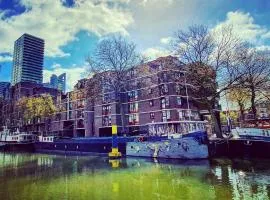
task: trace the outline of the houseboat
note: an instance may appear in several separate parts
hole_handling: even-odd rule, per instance
[[[29,151],[33,151],[34,149],[34,144],[37,138],[36,139],[36,135],[27,133],[25,132],[20,132],[18,128],[15,132],[11,132],[5,125],[3,128],[3,131],[0,132],[0,149],[6,151]]]
[[[158,158],[190,159],[200,159],[208,157],[207,136],[205,129],[205,122],[197,121],[186,121],[181,123],[182,128],[180,129],[185,133],[177,133],[170,131],[165,132],[158,127],[155,132],[154,129],[149,123],[150,132],[146,135],[122,137],[117,137],[118,148],[123,156],[153,157]],[[35,149],[37,152],[70,154],[81,155],[88,154],[107,155],[112,149],[112,137],[102,137],[80,138],[61,138],[53,136],[39,136],[39,140],[35,144]]]
[[[239,157],[258,158],[262,157],[263,158],[270,158],[270,154],[268,153],[270,150],[270,129],[257,128],[251,127],[253,128],[241,128],[237,127],[231,131],[231,137],[227,138],[210,140],[209,145],[210,155],[214,157],[219,157],[223,156],[230,157]]]
[[[48,153],[70,154],[73,155],[88,155],[86,154],[95,155],[108,155],[112,148],[112,137],[101,137],[79,138],[64,138],[53,136],[39,136],[39,140],[35,143],[35,152]],[[135,137],[118,137],[118,143],[119,151],[123,152],[121,153],[125,155],[126,149],[126,144],[127,142],[135,140]]]
[[[157,134],[157,130],[161,133],[160,137],[155,137],[155,139],[150,138],[142,138],[137,141],[127,143],[126,152],[126,156],[146,157],[161,158],[184,159],[203,159],[208,158],[208,139],[206,131],[205,122],[203,121],[184,121],[179,123],[181,132],[177,133],[173,131],[170,131],[174,128],[168,128],[167,131],[162,131],[158,129],[152,127],[153,133]]]

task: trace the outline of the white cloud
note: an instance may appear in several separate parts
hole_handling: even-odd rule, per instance
[[[148,3],[163,3],[163,5],[170,5],[177,0],[140,0],[140,1],[140,3],[139,4],[143,6],[147,6]],[[136,0],[138,1],[139,1],[139,0]]]
[[[9,62],[13,60],[14,59],[10,56],[4,56],[0,55],[0,62]]]
[[[50,80],[50,76],[53,74],[59,75],[63,73],[66,73],[67,86],[67,90],[69,91],[73,90],[74,85],[78,82],[77,81],[87,76],[87,66],[78,66],[74,65],[70,68],[65,68],[60,65],[60,64],[56,64],[53,66],[58,66],[50,70],[47,69],[43,70],[43,75],[44,79],[43,82],[49,82]]]
[[[269,31],[263,35],[262,34],[262,38],[267,39],[269,39],[270,37],[270,31]]]
[[[270,51],[270,46],[268,45],[262,45],[260,46],[256,46],[255,48],[259,51]]]
[[[57,56],[61,57],[70,55],[66,52],[62,51],[61,47],[72,41],[78,39],[74,36],[80,31],[83,30],[94,33],[100,36],[110,33],[119,32],[124,34],[128,34],[126,29],[133,21],[131,14],[126,11],[123,7],[117,6],[110,7],[105,1],[97,3],[99,1],[93,0],[76,0],[73,7],[65,7],[62,3],[63,0],[21,0],[20,3],[27,8],[26,12],[4,19],[0,17],[0,37],[1,39],[0,52],[12,53],[14,41],[21,35],[26,32],[40,37],[45,39],[45,52],[47,56],[55,57]],[[0,11],[0,16],[4,14],[5,11]],[[124,2],[127,0],[119,0]]]
[[[149,48],[142,52],[142,54],[148,58],[153,59],[160,57],[167,56],[170,54],[169,50],[165,49],[166,48],[156,47],[151,47],[153,48]]]
[[[254,43],[256,43],[264,37],[268,35],[270,36],[270,32],[264,27],[257,24],[256,25],[254,18],[249,14],[251,13],[245,13],[240,11],[237,11],[233,12],[228,12],[227,15],[226,20],[220,23],[212,29],[215,30],[219,30],[224,26],[232,26],[233,28],[234,33],[240,38],[247,41]]]
[[[170,44],[173,39],[172,37],[163,37],[165,38],[161,38],[160,41],[161,43],[166,45]]]

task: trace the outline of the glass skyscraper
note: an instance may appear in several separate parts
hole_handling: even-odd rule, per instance
[[[19,82],[31,82],[42,83],[44,52],[44,40],[40,38],[27,34],[23,34],[22,36],[15,41],[14,46],[13,62],[12,75],[12,85],[14,85]]]
[[[50,83],[51,87],[62,91],[65,92],[66,88],[66,73],[64,73],[58,76],[54,74],[50,77]]]
[[[7,98],[8,96],[10,84],[9,82],[0,82],[0,98]]]

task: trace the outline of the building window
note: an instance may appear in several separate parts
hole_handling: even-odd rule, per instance
[[[77,128],[84,128],[84,123],[83,119],[79,119],[81,120],[78,120],[77,124]]]
[[[185,86],[178,84],[176,84],[175,87],[176,93],[179,95],[186,95],[186,91]]]
[[[103,103],[110,103],[110,94],[108,93],[106,94],[104,94],[103,97]]]
[[[79,100],[77,103],[77,108],[84,108],[85,104],[85,101],[83,100]]]
[[[77,118],[84,118],[84,111],[82,110],[78,110],[77,113]]]
[[[154,106],[154,100],[149,100],[149,104],[150,106]]]
[[[186,110],[186,115],[187,117],[191,117],[192,115],[191,110]]]
[[[154,119],[155,117],[155,113],[151,112],[150,115],[150,119]]]
[[[168,78],[167,73],[166,72],[162,74],[162,78],[164,82],[167,82]]]
[[[129,112],[132,113],[138,112],[138,103],[133,103],[129,104]]]
[[[169,97],[164,97],[166,98],[161,98],[161,108],[163,109],[167,107],[168,105],[169,107]]]
[[[196,120],[199,120],[200,119],[199,114],[197,111],[192,111],[191,113],[192,117]]]
[[[72,110],[73,108],[73,103],[71,101],[69,104],[69,110]]]
[[[169,90],[168,89],[168,85],[166,84],[162,84],[160,87],[160,94],[162,95],[167,94]]]
[[[153,93],[153,89],[152,88],[148,88],[148,94],[152,94]]]
[[[67,118],[72,119],[74,118],[73,113],[72,111],[69,111],[69,117]]]
[[[166,105],[165,98],[162,98],[161,101],[161,107],[162,109],[166,108]]]
[[[139,123],[139,115],[137,114],[132,114],[130,115],[129,116],[129,125],[135,125]]]
[[[177,105],[182,105],[181,97],[178,96],[177,99]]]
[[[105,105],[107,106],[102,106],[102,115],[106,115],[111,114],[111,105]]]
[[[104,116],[102,122],[103,126],[111,126],[111,116]]]
[[[129,91],[128,93],[128,97],[129,101],[133,101],[138,99],[138,91],[137,90],[135,91]]]
[[[178,112],[179,120],[183,120],[184,119],[183,112],[182,110],[178,110]]]
[[[102,92],[105,93],[111,91],[111,87],[105,79],[106,78],[103,78],[102,83]]]
[[[170,114],[170,110],[165,110],[167,111],[162,111],[162,121],[165,122],[169,121],[171,118]]]
[[[169,97],[165,97],[165,105],[168,106],[170,105],[169,101]]]
[[[178,78],[184,77],[184,73],[182,72],[177,72],[176,74],[175,72],[175,77]]]
[[[191,110],[182,110],[184,120],[185,119],[191,117],[192,117],[192,113]]]

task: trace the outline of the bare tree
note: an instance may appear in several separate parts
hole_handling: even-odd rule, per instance
[[[249,96],[250,96],[250,100],[251,110],[255,120],[257,119],[257,113],[256,104],[262,100],[269,99],[268,93],[270,84],[270,58],[268,53],[259,51],[247,44],[245,49],[238,53],[240,60],[241,67],[244,74],[239,81],[238,87],[243,90],[247,91]]]
[[[87,60],[92,78],[89,79],[86,85],[88,98],[93,105],[95,100],[103,96],[107,93],[111,93],[111,95],[117,103],[120,109],[122,128],[123,132],[125,128],[125,116],[123,100],[123,96],[120,95],[128,90],[128,77],[131,70],[136,66],[142,62],[142,58],[136,51],[136,47],[134,43],[127,41],[124,37],[120,36],[112,36],[101,41],[98,45],[93,55],[88,57]]]
[[[242,42],[232,34],[232,27],[224,27],[219,30],[213,31],[202,25],[195,25],[189,27],[187,31],[180,30],[176,32],[173,44],[173,51],[186,66],[187,70],[187,80],[191,83],[194,96],[193,100],[204,106],[209,112],[213,121],[215,133],[218,137],[222,137],[221,130],[218,121],[216,109],[219,99],[224,92],[234,86],[234,84],[238,81],[242,74],[240,72],[238,65],[238,58],[235,53],[237,49],[242,48]]]

